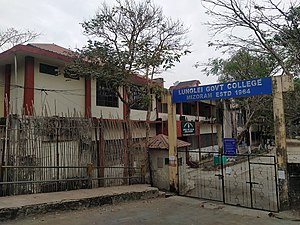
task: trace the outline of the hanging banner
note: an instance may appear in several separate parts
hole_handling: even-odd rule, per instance
[[[210,85],[197,86],[193,87],[178,89],[174,89],[172,92],[172,97],[173,103],[195,101],[203,100],[220,99],[242,97],[246,97],[255,95],[272,94],[272,77],[265,77],[263,78],[256,78],[248,80],[243,80],[231,82],[214,84]]]

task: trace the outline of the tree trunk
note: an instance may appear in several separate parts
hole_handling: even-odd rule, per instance
[[[129,87],[125,87],[125,92],[127,99],[127,101],[123,104],[126,104],[126,109],[125,113],[126,113],[125,117],[124,136],[124,146],[126,150],[125,154],[124,165],[126,169],[124,171],[124,177],[128,177],[127,182],[128,183],[130,184],[130,178],[132,174],[131,171],[133,166],[132,153],[132,146],[133,142],[132,137],[132,126],[130,117],[131,115],[131,108],[130,108],[132,100],[131,101],[132,98],[131,91]]]
[[[150,121],[152,106],[152,99],[150,85],[149,81],[148,80],[147,87],[147,95],[148,105],[146,117],[146,133],[145,148],[147,153],[145,157],[145,164],[147,169],[148,167],[149,173],[149,177],[151,186],[153,185],[152,178],[151,161],[150,154],[148,146],[150,135]]]

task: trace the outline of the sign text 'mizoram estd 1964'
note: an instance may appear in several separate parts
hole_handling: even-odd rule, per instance
[[[172,97],[173,103],[194,101],[203,100],[217,99],[228,98],[245,97],[249,96],[267,94],[272,94],[272,77],[265,77],[263,78],[258,78],[247,80],[243,80],[231,82],[207,85],[191,87],[187,88],[175,89],[172,92]]]

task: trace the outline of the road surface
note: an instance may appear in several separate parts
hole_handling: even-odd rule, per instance
[[[54,214],[49,214],[7,222],[2,224],[11,225],[226,225],[242,225],[253,224],[276,225],[294,225],[299,224],[299,221],[292,221],[288,219],[278,219],[274,217],[269,217],[267,212],[236,207],[184,197],[174,196],[175,197],[152,199],[153,200],[138,201],[103,207],[82,210],[78,211],[58,212]]]

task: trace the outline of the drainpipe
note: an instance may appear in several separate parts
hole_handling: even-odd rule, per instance
[[[18,84],[17,71],[18,73],[17,68],[17,56],[15,53],[14,58],[14,68],[15,78],[15,82],[14,82],[16,87],[15,88],[15,95],[16,93],[15,100],[15,114],[18,114]]]

